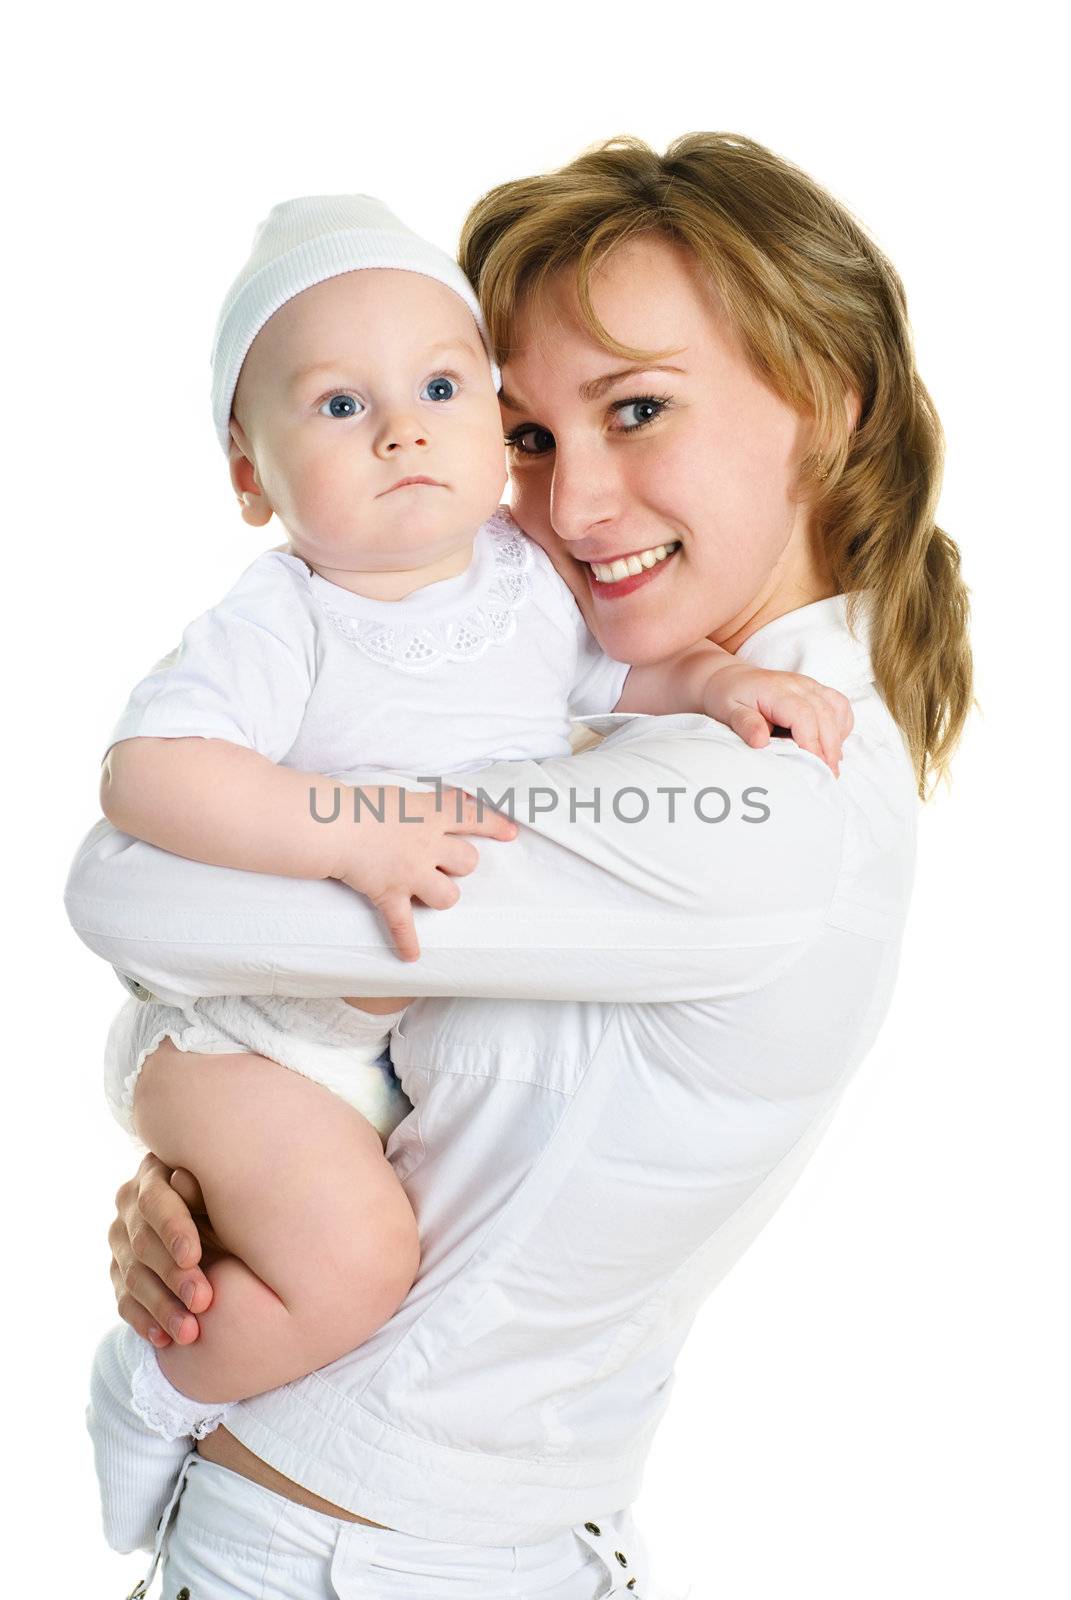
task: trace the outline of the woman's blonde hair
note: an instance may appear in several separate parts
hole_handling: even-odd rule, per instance
[[[697,133],[678,138],[662,157],[639,138],[619,137],[594,147],[560,170],[499,185],[473,206],[462,231],[459,257],[483,304],[499,363],[508,360],[518,308],[553,272],[575,264],[580,307],[593,336],[609,351],[632,362],[663,354],[623,347],[599,324],[591,298],[591,275],[609,252],[626,240],[653,233],[686,246],[709,275],[755,370],[783,401],[814,418],[813,441],[800,478],[810,475],[816,528],[839,591],[849,595],[849,622],[855,624],[860,591],[870,597],[875,680],[911,751],[922,797],[946,769],[973,700],[967,593],[956,545],[934,522],[944,442],[934,406],[916,371],[902,283],[894,269],[852,216],[804,173],[753,141],[731,134]],[[845,398],[855,392],[862,401],[854,427]]]

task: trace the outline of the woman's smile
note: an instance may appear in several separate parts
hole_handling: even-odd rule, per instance
[[[581,563],[585,568],[592,594],[600,599],[611,600],[623,597],[651,581],[661,573],[681,547],[680,541],[672,541],[648,549],[613,558],[605,562],[585,561]]]

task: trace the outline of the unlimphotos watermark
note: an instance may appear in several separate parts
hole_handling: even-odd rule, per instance
[[[650,821],[671,825],[689,813],[705,824],[719,824],[732,820],[754,825],[769,821],[768,789],[750,785],[734,797],[723,787],[711,785],[693,791],[686,786],[660,786],[651,791],[630,784],[608,792],[598,786],[584,790],[535,785],[518,790],[510,786],[496,796],[479,786],[468,792],[437,775],[417,775],[415,782],[434,785],[432,790],[415,791],[393,786],[353,786],[351,820],[395,821],[417,825],[425,820],[424,810],[417,803],[420,796],[434,795],[433,812],[441,814],[451,799],[456,822],[463,823],[467,805],[474,804],[477,818],[482,820],[485,810],[499,811],[514,821],[534,824],[536,819],[564,809],[570,822],[589,821],[598,825],[611,816],[621,824],[637,824]],[[342,818],[344,788],[334,787],[332,808],[325,812],[319,808],[316,788],[309,788],[310,816],[319,823],[334,823]]]

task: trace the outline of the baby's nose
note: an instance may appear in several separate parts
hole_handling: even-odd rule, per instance
[[[428,438],[423,420],[403,414],[396,414],[385,418],[377,436],[376,447],[377,453],[385,457],[406,448],[428,446]]]

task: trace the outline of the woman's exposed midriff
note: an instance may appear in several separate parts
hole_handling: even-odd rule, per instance
[[[224,1427],[220,1426],[197,1443],[196,1450],[206,1459],[237,1473],[286,1498],[306,1507],[343,1520],[383,1528],[387,1526],[352,1513],[320,1497],[277,1471],[252,1452]]]

